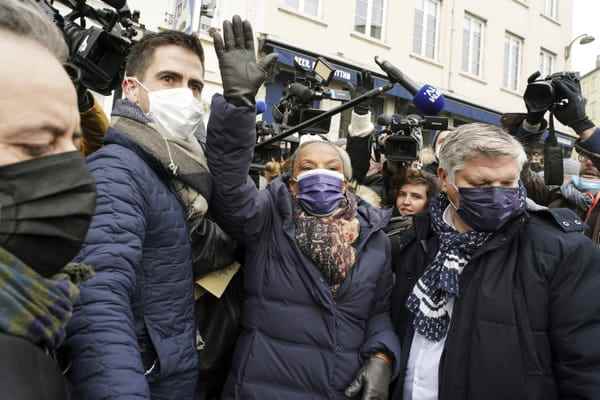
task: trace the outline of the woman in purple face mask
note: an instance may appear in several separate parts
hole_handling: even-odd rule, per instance
[[[389,310],[393,279],[390,264],[390,243],[383,230],[387,221],[384,212],[369,205],[346,189],[352,175],[349,157],[345,151],[328,142],[311,142],[301,145],[290,161],[291,172],[273,180],[266,189],[260,191],[246,179],[255,141],[254,134],[254,110],[231,106],[217,96],[213,101],[212,115],[219,115],[208,126],[208,161],[215,182],[214,209],[220,226],[246,247],[244,277],[246,296],[243,311],[242,332],[238,340],[223,399],[243,399],[247,398],[303,400],[309,398],[388,399],[388,387],[396,373],[400,356],[400,346],[392,325]]]
[[[402,378],[396,384],[392,399],[519,399],[597,398],[600,394],[600,374],[588,372],[600,370],[600,348],[594,345],[600,332],[600,305],[596,300],[600,285],[600,255],[582,232],[585,224],[571,210],[542,208],[529,201],[519,178],[526,156],[521,144],[500,128],[483,124],[467,124],[450,133],[440,150],[439,176],[443,192],[430,202],[429,213],[415,216],[414,230],[407,235],[394,253],[395,284],[392,297],[392,316],[406,356],[401,362]]]

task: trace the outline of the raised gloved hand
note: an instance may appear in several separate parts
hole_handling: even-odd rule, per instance
[[[542,124],[547,125],[544,119],[544,117],[546,110],[539,112],[535,112],[530,109],[529,104],[526,97],[527,92],[526,90],[524,97],[524,101],[527,109],[527,113],[526,120],[530,125],[537,125]],[[528,83],[531,83],[537,80],[542,74],[538,71],[529,76]],[[545,125],[544,128],[539,130],[545,130]]]
[[[585,110],[586,102],[583,96],[580,84],[578,80],[566,79],[562,79],[555,82],[556,91],[558,96],[567,100],[566,104],[561,105],[556,107],[554,114],[559,121],[575,130],[578,135],[596,125],[588,118]]]
[[[243,106],[254,107],[256,94],[274,65],[277,58],[277,54],[270,54],[257,62],[255,54],[252,26],[249,21],[243,21],[237,14],[231,21],[223,21],[223,38],[215,29],[211,29],[210,34],[213,39],[221,73],[223,88],[223,95],[227,101],[237,106]]]
[[[345,392],[346,397],[351,398],[356,397],[362,390],[362,400],[387,400],[392,374],[392,365],[385,355],[373,355],[360,370],[356,378],[348,387]]]
[[[374,88],[374,81],[372,75],[369,71],[363,70],[358,74],[356,87],[352,90],[352,97],[356,98],[362,95],[370,90]],[[362,102],[354,106],[354,113],[361,115],[365,115],[369,112],[371,104],[371,99]]]

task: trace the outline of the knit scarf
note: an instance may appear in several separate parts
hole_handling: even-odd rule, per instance
[[[438,197],[432,200],[430,206],[430,212],[433,228],[439,239],[439,249],[432,263],[425,271],[423,275],[416,283],[407,301],[407,307],[414,315],[414,326],[416,331],[430,341],[438,342],[446,336],[450,320],[449,299],[459,297],[459,279],[462,272],[470,260],[473,253],[487,242],[494,233],[470,231],[463,233],[458,232],[446,224],[443,219],[443,213],[450,203],[445,193],[441,193]]]
[[[79,295],[79,289],[70,279],[76,276],[81,282],[94,274],[89,267],[71,264],[70,271],[65,271],[49,279],[44,278],[4,249],[0,247],[0,332],[10,335],[24,338],[34,343],[50,349],[56,349],[64,340],[66,326],[72,315],[73,304]]]
[[[331,216],[319,217],[308,214],[301,206],[298,201],[294,199],[295,234],[297,243],[302,252],[312,260],[324,277],[334,295],[341,284],[355,264],[357,255],[353,245],[359,237],[360,226],[357,216],[357,201],[354,195],[347,192],[339,208]]]

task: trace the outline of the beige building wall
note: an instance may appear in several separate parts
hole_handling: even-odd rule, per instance
[[[587,100],[587,105],[586,107],[589,118],[598,126],[600,126],[600,56],[597,64],[597,68],[582,77],[581,83],[584,96]]]
[[[501,112],[526,111],[521,98],[528,76],[540,68],[540,49],[544,50],[554,55],[553,72],[567,69],[563,51],[572,38],[572,23],[573,5],[571,0],[557,0],[556,17],[549,17],[545,8],[547,0],[444,0],[440,1],[437,55],[432,59],[413,53],[415,6],[419,0],[383,0],[385,9],[382,40],[376,40],[353,30],[357,0],[319,0],[319,16],[310,16],[288,7],[286,0],[216,0],[217,12],[209,24],[219,28],[223,19],[239,14],[252,22],[257,34],[317,53],[380,72],[373,59],[376,55],[389,60],[416,81],[433,84],[452,96]],[[464,72],[462,67],[464,14],[473,16],[484,22],[481,72],[478,77]],[[503,88],[505,37],[507,32],[523,40],[517,90]],[[211,39],[206,33],[199,32],[207,53],[206,78],[208,83],[205,97],[207,101],[212,94],[220,90],[220,79]],[[385,105],[385,110],[394,110],[390,100]],[[556,126],[563,131],[570,131],[566,127]]]

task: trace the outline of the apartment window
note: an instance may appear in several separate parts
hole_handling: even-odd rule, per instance
[[[556,65],[556,55],[546,50],[542,49],[540,51],[540,67],[539,69],[542,74],[542,77],[548,76],[554,72]]]
[[[485,21],[470,14],[465,14],[463,34],[463,71],[479,77],[482,72],[482,68],[481,64],[483,57],[483,38],[485,25]]]
[[[217,26],[215,21],[217,6],[217,0],[201,0],[200,17],[199,30],[202,32],[208,32],[211,27]]]
[[[436,60],[438,51],[439,19],[441,2],[438,0],[416,0],[414,28],[413,51],[418,54]]]
[[[354,29],[355,31],[369,36],[378,40],[383,40],[386,0],[356,0],[356,7]]]
[[[516,91],[518,90],[521,71],[523,44],[523,40],[516,36],[506,32],[505,40],[504,63],[504,79],[503,83],[504,87]]]
[[[544,14],[549,17],[553,18],[554,19],[558,19],[558,4],[559,0],[544,0],[545,2]]]
[[[311,16],[315,17],[319,17],[320,13],[320,0],[283,0],[283,4],[289,8],[293,9],[301,13]]]

